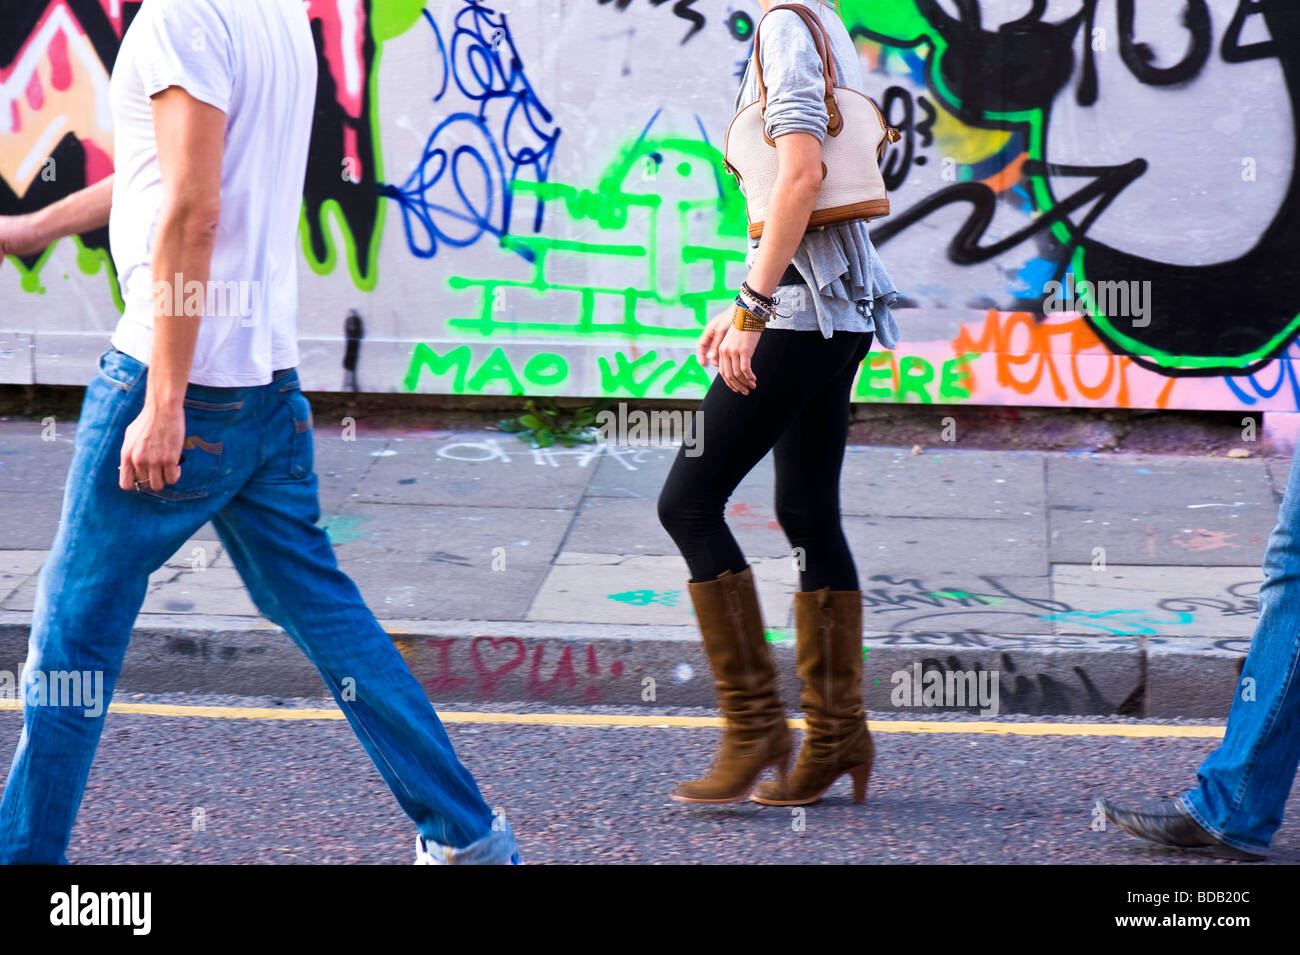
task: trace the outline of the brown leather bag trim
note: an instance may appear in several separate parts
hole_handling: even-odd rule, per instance
[[[861,219],[869,220],[890,215],[890,201],[886,198],[815,210],[808,223],[809,230],[836,223]],[[763,220],[749,225],[748,234],[750,238],[760,238],[765,224]]]
[[[761,59],[760,33],[763,19],[769,14],[777,10],[790,10],[800,16],[812,32],[815,45],[822,63],[825,88],[824,101],[828,114],[828,135],[837,136],[843,127],[843,118],[839,111],[834,92],[837,78],[834,67],[829,38],[821,21],[813,12],[799,4],[778,4],[768,9],[755,29],[754,48],[754,58],[760,97],[760,114],[765,115],[767,99],[767,90],[763,75]],[[768,136],[764,123],[763,136],[768,145],[776,146],[774,140]]]

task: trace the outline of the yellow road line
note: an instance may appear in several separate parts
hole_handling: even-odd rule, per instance
[[[1225,728],[1217,725],[1184,726],[1140,724],[1030,722],[871,720],[872,732],[891,733],[986,735],[1221,739]],[[716,728],[724,725],[720,717],[551,713],[503,713],[439,711],[439,717],[446,723],[565,726],[620,727]],[[223,719],[282,720],[343,720],[344,714],[336,708],[270,708],[207,706],[120,702],[111,704],[110,712],[141,715]],[[19,710],[17,700],[0,700],[0,710]],[[797,729],[805,728],[804,719],[791,719],[790,726]]]

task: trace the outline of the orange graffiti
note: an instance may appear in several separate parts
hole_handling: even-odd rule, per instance
[[[971,326],[963,325],[951,344],[956,354],[977,353],[996,357],[998,385],[1024,395],[1034,394],[1046,381],[1057,402],[1066,402],[1072,394],[1094,401],[1113,395],[1114,407],[1131,407],[1127,374],[1136,364],[1130,357],[1112,354],[1080,316],[1060,315],[1041,322],[1028,312],[1004,313],[990,309],[976,338]],[[1081,374],[1080,357],[1093,360],[1084,363],[1105,368],[1099,380],[1089,381]],[[1156,408],[1166,408],[1176,379],[1170,377],[1156,398]],[[973,382],[976,372],[974,365],[968,371]],[[1060,367],[1068,361],[1068,373]]]

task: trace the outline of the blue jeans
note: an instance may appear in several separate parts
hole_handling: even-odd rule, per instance
[[[1297,446],[1277,523],[1269,538],[1263,566],[1266,579],[1259,592],[1259,619],[1230,710],[1224,741],[1198,769],[1198,787],[1180,797],[1184,806],[1199,824],[1227,844],[1246,851],[1265,849],[1281,823],[1284,807],[1300,763],[1300,685],[1296,666],[1300,655],[1300,450]]]
[[[316,667],[399,804],[425,838],[451,851],[452,861],[503,863],[515,857],[516,847],[508,822],[493,817],[471,774],[458,760],[439,718],[391,640],[369,611],[352,580],[339,570],[328,536],[320,527],[311,410],[294,369],[277,371],[271,384],[236,389],[189,385],[185,399],[186,437],[179,482],[160,491],[121,490],[117,477],[125,429],[143,410],[147,368],[135,359],[110,347],[85,395],[57,535],[39,576],[27,662],[23,672],[24,726],[0,805],[0,863],[67,863],[65,854],[112,693],[151,574],[210,520],[261,612],[290,635]],[[65,673],[86,674],[85,687],[102,682],[102,695],[96,701],[51,691]]]

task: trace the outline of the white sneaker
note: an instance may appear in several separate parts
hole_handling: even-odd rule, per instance
[[[427,843],[423,835],[417,834],[415,865],[447,865],[454,864],[453,850],[449,847],[434,843]]]
[[[451,865],[458,864],[458,856],[464,854],[466,850],[457,850],[430,840],[426,840],[423,835],[417,834],[415,865]],[[517,851],[506,861],[499,864],[514,865],[519,864]]]

